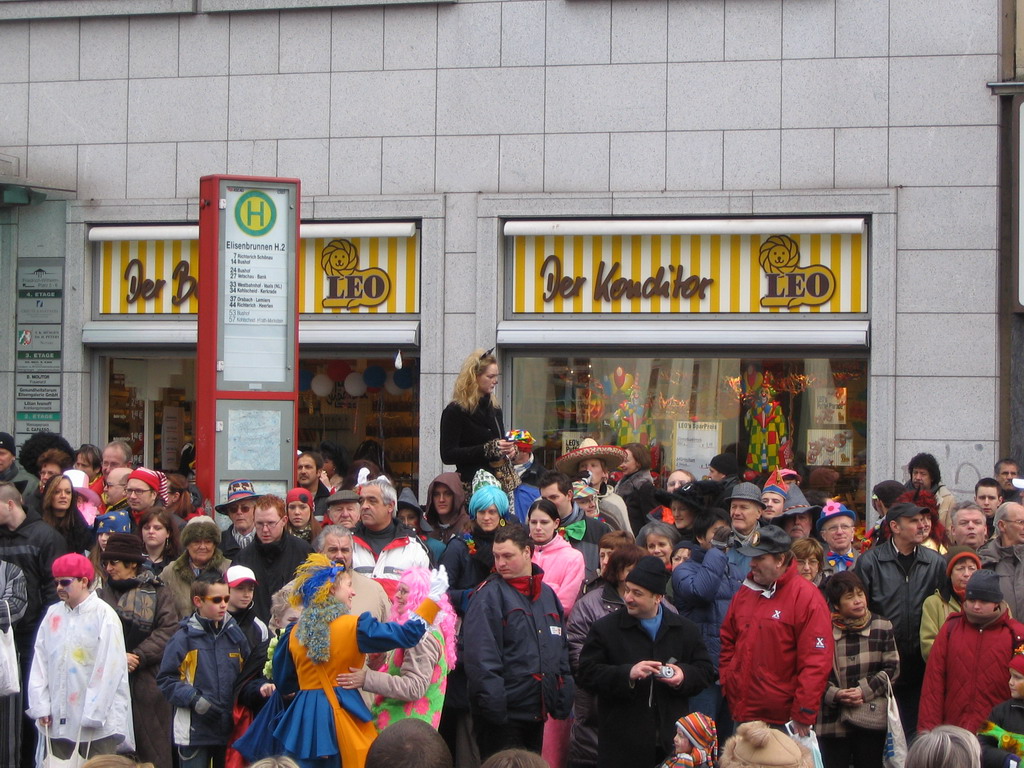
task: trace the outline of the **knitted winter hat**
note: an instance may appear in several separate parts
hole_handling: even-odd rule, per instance
[[[995,572],[987,570],[978,570],[971,575],[966,587],[966,600],[978,600],[996,603],[1001,603],[1004,598],[1000,583],[1000,578]]]
[[[221,539],[221,533],[219,528],[213,520],[204,516],[199,516],[191,519],[181,530],[180,537],[182,549],[185,549],[191,543],[196,541],[207,540],[213,541],[215,545],[219,546]]]
[[[286,504],[290,504],[293,502],[301,502],[312,508],[313,506],[312,497],[309,491],[305,488],[297,487],[288,491],[286,498]]]
[[[948,549],[945,556],[947,564],[946,569],[946,573],[947,577],[951,577],[952,572],[957,563],[966,559],[974,562],[978,570],[982,570],[982,563],[980,558],[976,551],[966,546],[955,546]]]
[[[707,762],[713,767],[717,764],[718,748],[718,741],[716,724],[713,719],[700,712],[695,712],[678,719],[676,723],[676,728],[685,734],[690,741],[708,755]]]
[[[143,467],[138,467],[129,475],[128,480],[134,479],[139,480],[147,485],[156,492],[163,506],[166,506],[168,502],[168,485],[166,477],[164,473]]]
[[[142,539],[137,535],[129,533],[115,533],[110,535],[106,546],[101,554],[101,561],[119,560],[123,562],[143,563],[146,559]]]
[[[727,477],[738,474],[739,470],[739,464],[736,456],[732,454],[722,453],[713,457],[709,463],[709,466]]]
[[[664,563],[660,558],[652,556],[643,556],[636,564],[630,572],[626,575],[625,580],[641,587],[655,594],[664,595],[666,591],[666,583],[669,576]]]

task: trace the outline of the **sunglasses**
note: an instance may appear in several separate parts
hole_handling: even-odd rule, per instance
[[[206,602],[212,603],[217,605],[228,602],[229,598],[226,596],[203,596],[202,600]]]
[[[62,578],[58,579],[54,579],[54,583],[56,587],[66,588],[76,581],[76,579],[70,578]]]

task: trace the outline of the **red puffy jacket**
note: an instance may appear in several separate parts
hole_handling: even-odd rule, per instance
[[[975,734],[987,719],[993,707],[1008,697],[1008,664],[1015,648],[1021,644],[1024,637],[1024,625],[1010,617],[1005,609],[998,618],[983,626],[970,623],[962,613],[952,613],[941,628],[928,659],[922,690],[918,724],[919,730],[926,731],[942,724],[957,725]]]
[[[783,724],[791,720],[811,726],[816,720],[832,665],[834,646],[830,613],[818,588],[800,576],[794,561],[776,583],[776,591],[769,599],[744,584],[734,597],[721,627],[720,682],[735,721],[763,720],[773,724]]]

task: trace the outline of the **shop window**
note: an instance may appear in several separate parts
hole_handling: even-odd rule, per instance
[[[663,478],[674,468],[686,469],[699,478],[706,476],[710,459],[720,452],[732,452],[751,477],[759,481],[775,467],[792,467],[803,475],[802,487],[817,489],[863,509],[864,498],[867,409],[867,360],[862,358],[562,357],[513,357],[512,413],[506,424],[531,431],[539,441],[534,453],[546,467],[554,467],[554,460],[588,436],[606,444],[642,443],[651,447],[654,474]]]
[[[108,439],[124,439],[131,445],[137,461],[166,472],[179,472],[183,466],[182,449],[194,440],[195,367],[193,359],[181,358],[157,359],[109,358],[108,363]],[[184,464],[188,465],[189,457],[185,457]]]
[[[303,358],[300,364],[299,444],[301,449],[317,449],[323,441],[335,442],[344,449],[348,459],[366,458],[380,465],[397,486],[418,488],[419,423],[418,359],[405,356],[399,369],[394,358],[359,358],[338,360]]]

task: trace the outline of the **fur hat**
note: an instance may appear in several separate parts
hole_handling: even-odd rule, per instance
[[[213,520],[204,516],[198,516],[191,519],[181,530],[180,535],[181,546],[183,550],[192,542],[203,540],[209,540],[213,541],[215,545],[219,546],[221,539],[221,533],[219,528]]]
[[[101,555],[101,561],[119,560],[125,562],[141,563],[146,561],[142,539],[138,535],[129,533],[112,533],[109,538],[106,546]]]
[[[770,728],[763,721],[751,721],[740,725],[737,729],[736,734],[726,742],[722,755],[721,763],[732,768],[813,768],[814,764],[813,758],[808,750],[786,734]]]

